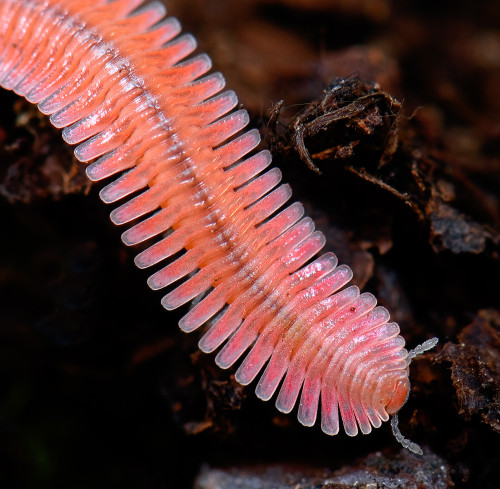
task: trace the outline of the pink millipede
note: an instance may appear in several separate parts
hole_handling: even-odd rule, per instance
[[[182,281],[161,300],[164,307],[170,310],[196,299],[195,304],[180,321],[181,330],[191,332],[212,321],[198,344],[204,353],[219,349],[215,363],[226,369],[244,356],[235,377],[243,385],[253,382],[262,371],[256,387],[257,397],[267,401],[278,391],[276,406],[282,412],[291,412],[299,399],[298,418],[303,425],[313,426],[320,411],[321,427],[326,434],[337,435],[341,420],[347,435],[366,434],[399,411],[409,394],[408,368],[411,358],[436,344],[433,339],[408,354],[396,323],[390,322],[388,310],[377,305],[374,296],[347,285],[353,275],[349,267],[338,264],[333,252],[315,258],[326,242],[299,202],[283,207],[292,195],[289,185],[280,184],[281,174],[277,168],[268,169],[272,158],[267,150],[251,154],[261,139],[256,129],[242,132],[249,120],[246,110],[234,110],[239,101],[233,91],[222,91],[226,83],[220,73],[208,74],[212,62],[206,54],[188,58],[197,46],[192,35],[182,35],[178,20],[165,17],[165,7],[157,1],[143,6],[143,0],[0,0],[0,84],[36,104],[62,132],[66,142],[77,145],[74,153],[81,162],[90,162],[86,174],[94,182],[117,174],[117,178],[100,191],[103,202],[112,203],[130,197],[110,214],[115,225],[132,224],[121,237],[128,246],[154,238],[149,247],[134,259],[138,267],[146,268],[167,260],[167,264],[151,275],[147,283],[155,290]],[[398,440],[416,452],[420,448],[402,437],[393,416],[393,430]]]

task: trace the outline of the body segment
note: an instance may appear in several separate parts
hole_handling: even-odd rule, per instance
[[[298,402],[298,418],[303,425],[312,426],[320,413],[323,432],[337,434],[341,420],[347,434],[368,433],[401,408],[409,392],[407,352],[397,324],[390,322],[387,310],[377,305],[374,296],[347,285],[353,274],[346,265],[339,266],[333,252],[315,258],[326,242],[299,202],[284,207],[291,196],[290,186],[281,183],[281,171],[272,167],[269,151],[253,152],[260,140],[257,130],[243,131],[249,120],[246,110],[234,110],[239,101],[233,91],[224,91],[225,80],[220,73],[208,74],[212,63],[207,55],[190,56],[197,46],[193,36],[181,34],[179,21],[165,17],[165,8],[158,2],[142,5],[142,0],[0,0],[0,84],[26,97],[50,117],[68,143],[77,145],[74,152],[79,161],[90,162],[86,172],[92,181],[115,177],[101,192],[102,201],[121,204],[110,214],[114,224],[131,226],[123,233],[123,242],[129,246],[148,240],[149,247],[135,258],[139,268],[158,267],[147,282],[155,290],[176,284],[161,301],[166,309],[174,309],[197,297],[198,301],[179,323],[186,333],[201,328],[210,318],[213,322],[198,344],[205,353],[220,348],[215,361],[224,369],[242,359],[235,378],[244,385],[257,380],[256,395],[267,401],[277,392],[277,409],[289,413]]]

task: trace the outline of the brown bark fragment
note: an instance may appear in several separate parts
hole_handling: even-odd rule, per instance
[[[481,310],[470,325],[466,326],[458,336],[459,344],[448,342],[436,358],[439,362],[451,362],[451,376],[456,392],[461,414],[467,417],[477,416],[495,431],[500,433],[500,312],[496,310]]]

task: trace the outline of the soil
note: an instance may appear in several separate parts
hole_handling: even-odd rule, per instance
[[[231,371],[220,371],[211,357],[197,351],[197,334],[184,335],[176,324],[186,309],[168,313],[160,306],[161,294],[151,292],[144,282],[148,274],[133,267],[135,251],[120,243],[120,230],[109,223],[108,210],[98,199],[99,184],[90,185],[60,134],[37,109],[10,92],[0,91],[0,211],[2,218],[0,260],[0,485],[10,488],[106,487],[250,488],[497,488],[500,475],[500,299],[500,4],[497,0],[428,2],[399,0],[168,0],[167,7],[197,39],[240,98],[295,193],[327,238],[327,248],[354,269],[354,283],[375,294],[401,328],[409,349],[435,335],[440,341],[436,349],[416,359],[411,366],[412,394],[399,416],[402,434],[423,446],[424,456],[412,455],[397,444],[387,423],[368,436],[325,436],[318,427],[304,429],[293,415],[283,415],[235,382]]]

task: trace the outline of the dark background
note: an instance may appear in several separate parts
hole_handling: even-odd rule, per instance
[[[401,413],[401,431],[436,456],[446,470],[445,487],[498,487],[500,332],[499,292],[500,166],[500,6],[498,1],[292,0],[172,0],[166,5],[211,56],[275,151],[275,160],[328,239],[328,247],[355,270],[355,283],[376,294],[399,324],[410,348],[435,335],[441,339],[436,352],[427,355],[412,366],[413,394]],[[176,324],[185,310],[168,313],[160,306],[161,294],[151,292],[144,282],[148,274],[133,267],[134,252],[121,246],[119,229],[109,224],[108,211],[98,198],[99,185],[89,186],[68,148],[43,116],[12,93],[0,92],[0,214],[2,218],[0,237],[0,484],[7,488],[190,487],[203,467],[279,466],[339,470],[346,466],[366,467],[365,456],[380,450],[385,458],[404,457],[386,425],[368,436],[327,438],[318,427],[307,429],[254,396],[252,386],[242,390],[227,373],[214,368],[212,357],[197,352],[197,336],[180,333]],[[340,78],[357,86],[338,104],[349,104],[367,92],[377,99],[354,119],[344,118],[304,141],[312,154],[333,154],[332,158],[314,159],[322,174],[310,170],[290,143],[294,133],[288,126],[312,101],[320,100],[328,86],[341,86]],[[373,114],[383,113],[385,123],[373,124],[378,143],[361,130]],[[277,128],[268,123],[268,111],[280,100],[285,100]],[[307,123],[315,118],[302,115],[299,121]]]

